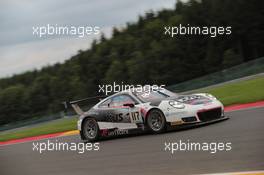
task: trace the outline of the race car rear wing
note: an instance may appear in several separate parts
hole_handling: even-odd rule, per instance
[[[80,107],[78,104],[82,102],[96,99],[99,99],[100,101],[105,98],[109,96],[93,96],[95,97],[90,97],[74,101],[66,101],[62,103],[64,106],[66,111],[71,107],[73,108],[75,112],[79,115],[82,115],[84,112]]]

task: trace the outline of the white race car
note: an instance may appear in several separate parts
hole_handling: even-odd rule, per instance
[[[163,88],[152,90],[140,91],[133,89],[123,91],[110,96],[102,100],[86,112],[83,112],[77,103],[81,101],[70,102],[71,105],[80,116],[78,122],[78,129],[83,140],[94,141],[102,137],[135,133],[139,131],[150,131],[153,133],[160,133],[166,131],[169,127],[191,126],[199,124],[209,123],[227,119],[224,115],[224,109],[223,104],[212,95],[204,93],[188,95],[179,95]]]

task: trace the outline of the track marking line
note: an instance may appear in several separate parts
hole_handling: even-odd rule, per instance
[[[262,170],[258,171],[250,171],[238,172],[234,172],[220,173],[206,174],[200,174],[203,175],[264,175],[264,171]]]
[[[71,130],[73,131],[69,131],[62,133],[61,137],[62,136],[68,136],[75,135],[79,134],[79,130]]]
[[[260,107],[264,107],[264,101],[260,101],[256,102],[243,104],[238,104],[227,106],[223,109],[225,109],[225,112],[234,111],[245,109]]]

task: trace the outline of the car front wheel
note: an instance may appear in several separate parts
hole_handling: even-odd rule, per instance
[[[150,111],[147,117],[147,125],[150,130],[154,133],[160,133],[164,131],[165,131],[166,127],[166,122],[165,118],[163,114],[160,110],[155,109]]]

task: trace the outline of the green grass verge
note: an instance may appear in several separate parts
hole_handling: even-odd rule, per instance
[[[259,77],[253,79],[236,82],[220,86],[221,87],[219,87],[200,89],[199,92],[204,92],[209,93],[215,96],[226,106],[234,104],[248,103],[257,101],[264,100],[264,77]]]
[[[77,129],[77,118],[69,118],[65,119],[61,119],[57,121],[45,123],[37,126],[33,126],[29,128],[25,128],[12,131],[8,132],[9,131],[1,132],[0,135],[0,141],[5,141],[15,139],[28,137],[54,133],[66,131],[73,130]]]
[[[253,102],[261,100],[264,100],[264,77],[259,77],[253,79],[237,82],[232,83],[220,86],[221,87],[207,88],[201,89],[196,92],[204,92],[209,93],[217,97],[225,106],[235,104]],[[51,122],[28,128],[15,130],[13,131],[0,133],[0,141],[5,141],[15,139],[22,138],[39,135],[47,134],[72,130],[76,129],[76,125],[77,119],[75,118],[71,118],[69,119],[62,119],[57,121]]]

